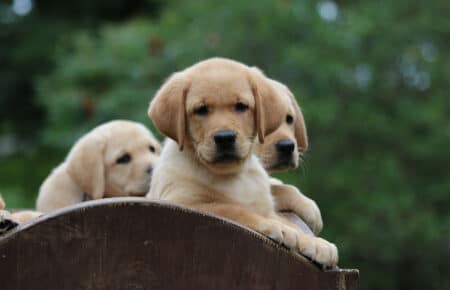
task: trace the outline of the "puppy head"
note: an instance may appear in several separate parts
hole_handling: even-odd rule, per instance
[[[291,91],[284,85],[276,81],[271,80],[273,87],[285,96],[284,100],[288,105],[288,111],[286,112],[283,124],[266,138],[266,142],[257,146],[257,153],[261,160],[266,170],[271,171],[279,171],[297,167],[299,163],[299,155],[304,154],[308,147],[308,139],[303,115]]]
[[[129,121],[118,120],[106,123],[96,128],[81,138],[74,146],[68,156],[66,163],[69,174],[85,193],[96,199],[106,196],[117,196],[144,195],[149,189],[151,174],[160,152],[160,145],[150,132],[141,124]]]
[[[211,171],[220,174],[230,174],[238,172],[245,161],[251,154],[256,134],[262,143],[265,136],[273,132],[283,122],[286,105],[281,99],[278,93],[260,71],[254,70],[238,62],[221,58],[213,58],[199,63],[170,77],[157,93],[150,105],[149,114],[155,125],[161,132],[177,142],[181,151],[185,147],[194,153],[198,160]]]

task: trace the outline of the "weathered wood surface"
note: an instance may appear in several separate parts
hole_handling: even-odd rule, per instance
[[[358,270],[323,270],[303,257],[288,250],[260,234],[223,219],[168,204],[152,202],[137,198],[118,198],[87,202],[45,215],[28,224],[21,225],[0,238],[0,290],[27,289],[148,289],[187,290],[191,289],[242,290],[258,289],[309,290],[322,289],[357,290]]]

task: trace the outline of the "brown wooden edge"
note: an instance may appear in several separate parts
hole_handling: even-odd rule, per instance
[[[96,211],[100,209],[113,208],[125,208],[132,207],[139,208],[143,207],[156,209],[169,212],[177,212],[187,217],[197,217],[197,224],[199,221],[214,225],[219,229],[235,232],[237,237],[253,241],[255,248],[262,244],[266,245],[260,249],[271,248],[277,259],[280,255],[289,261],[290,267],[299,267],[298,271],[302,273],[301,266],[308,270],[304,273],[316,273],[318,278],[315,285],[320,285],[319,289],[354,290],[358,288],[358,284],[359,274],[358,270],[335,269],[331,270],[323,270],[318,266],[308,260],[304,257],[298,254],[290,252],[289,250],[266,237],[254,231],[227,219],[184,207],[178,206],[163,202],[150,201],[143,198],[111,198],[102,200],[90,201],[65,208],[46,214],[28,223],[21,225],[0,237],[0,280],[7,281],[9,274],[11,278],[15,275],[20,276],[20,268],[16,265],[15,269],[8,268],[15,265],[1,263],[6,254],[2,251],[8,248],[13,243],[20,241],[20,246],[25,246],[24,240],[33,240],[33,229],[45,227],[46,224],[55,223],[67,217]],[[22,259],[22,255],[17,250],[16,252]],[[307,288],[299,287],[294,289],[309,289]],[[288,289],[286,288],[272,288],[275,289]],[[26,277],[20,277],[20,279],[26,279]],[[12,259],[5,259],[10,262]]]

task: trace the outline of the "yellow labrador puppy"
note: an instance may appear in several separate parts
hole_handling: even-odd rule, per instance
[[[105,197],[144,195],[148,192],[152,172],[160,152],[160,144],[146,127],[139,123],[123,120],[116,120],[98,126],[78,140],[71,150],[64,162],[54,169],[41,186],[37,202],[37,211],[47,212],[52,210],[81,202],[87,197],[91,199],[99,199]]]
[[[286,114],[283,124],[272,133],[266,137],[264,144],[258,144],[257,149],[257,153],[261,160],[265,169],[269,172],[282,171],[298,167],[299,163],[299,154],[303,155],[308,147],[308,141],[306,128],[302,112],[292,92],[284,85],[274,80],[270,80],[275,89],[284,96],[289,108]],[[284,184],[278,179],[271,178],[271,190],[276,200],[276,207],[277,211],[290,210],[294,212],[303,219],[316,235],[322,230],[323,224],[321,213],[316,203],[311,199],[302,194],[296,187],[290,185]]]
[[[171,76],[157,93],[149,108],[149,115],[158,129],[173,140],[168,140],[163,149],[160,160],[155,168],[151,188],[147,198],[160,199],[202,210],[228,218],[268,236],[324,265],[331,266],[337,263],[337,250],[334,245],[320,238],[308,236],[276,214],[274,202],[270,189],[269,177],[253,152],[256,135],[261,143],[265,137],[279,127],[285,118],[286,104],[272,87],[263,74],[235,61],[219,58],[212,58],[198,63]]]

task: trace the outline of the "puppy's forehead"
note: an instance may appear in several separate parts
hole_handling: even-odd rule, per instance
[[[219,69],[210,70],[205,73],[193,75],[191,85],[188,95],[188,102],[202,102],[210,103],[212,102],[216,105],[226,104],[230,102],[234,102],[238,100],[253,99],[251,87],[247,75],[241,70],[237,70],[223,69],[219,68]]]
[[[135,126],[117,126],[113,128],[109,128],[108,132],[104,132],[107,139],[107,147],[115,152],[115,151],[128,150],[132,150],[146,147],[157,144],[156,140],[152,136],[150,132],[143,126],[133,125]]]
[[[290,100],[292,99],[288,96],[286,96],[288,100],[287,99],[288,103],[288,114],[293,115],[291,116],[296,116],[295,104],[294,106],[293,101],[295,100]]]
[[[273,80],[271,82],[274,87],[277,91],[285,104],[287,104],[287,114],[289,114],[293,116],[295,115],[295,103],[294,105],[295,100],[291,98],[289,89],[283,84]]]

